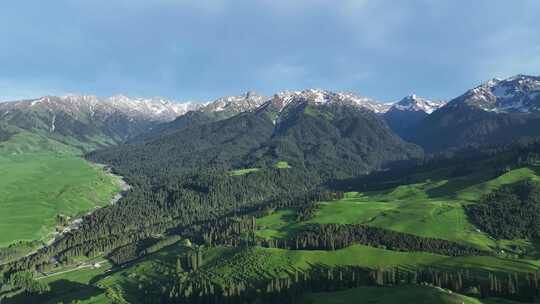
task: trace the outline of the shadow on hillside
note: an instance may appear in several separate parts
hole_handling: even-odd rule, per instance
[[[99,295],[104,292],[100,289],[93,286],[62,279],[51,283],[50,284],[51,291],[42,295],[36,295],[20,294],[12,298],[5,299],[2,303],[9,304],[43,303],[45,302],[56,303],[61,301],[65,303],[71,303],[77,301],[83,301]]]
[[[446,167],[446,172],[442,175],[440,171],[431,175],[429,170],[417,171],[407,169],[390,171],[386,172],[382,171],[366,175],[346,179],[332,180],[326,183],[325,186],[335,191],[341,191],[346,192],[350,191],[369,192],[390,190],[399,186],[427,182],[434,184],[444,181],[442,184],[424,191],[431,199],[444,198],[448,199],[454,197],[459,192],[469,187],[487,182],[499,176],[496,171],[489,168],[463,168],[463,166]],[[535,169],[540,173],[540,167]]]
[[[498,176],[491,176],[486,174],[477,178],[463,178],[465,177],[450,179],[445,183],[437,187],[427,190],[426,193],[430,198],[436,198],[447,197],[445,198],[453,197],[459,192],[463,190],[476,184],[480,184],[488,181]]]
[[[531,245],[528,252],[526,254],[529,258],[536,259],[540,259],[540,239],[533,239],[535,240],[531,240]]]
[[[534,165],[530,166],[530,169],[534,171],[534,173],[538,176],[540,176],[540,164],[536,165]]]

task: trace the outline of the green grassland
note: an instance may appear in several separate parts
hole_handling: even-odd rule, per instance
[[[280,169],[288,169],[293,168],[287,163],[289,162],[283,161],[278,161],[274,166],[275,168]]]
[[[14,134],[9,140],[0,142],[0,156],[4,156],[32,153],[41,153],[45,152],[57,154],[62,154],[77,155],[81,154],[81,150],[58,141],[46,136],[42,135],[38,132],[34,133],[11,127],[8,129]]]
[[[460,304],[464,303],[469,304],[483,303],[476,299],[448,292],[438,288],[415,286],[401,286],[392,288],[386,287],[363,287],[336,292],[318,293],[312,293],[307,295],[302,299],[301,303],[310,304],[342,304],[355,303],[360,300],[365,303],[382,304],[388,303],[417,304],[425,303],[427,304],[431,303],[452,304],[450,303]]]
[[[28,241],[45,239],[54,229],[56,222],[55,218],[59,214],[74,216],[97,207],[106,205],[119,189],[116,178],[105,173],[102,168],[91,164],[76,156],[60,155],[49,153],[26,153],[16,155],[0,156],[0,248],[16,241],[23,240]]]
[[[287,275],[295,271],[307,271],[314,265],[333,266],[356,266],[373,269],[377,268],[400,267],[407,269],[422,267],[432,267],[444,269],[449,268],[459,268],[474,271],[511,272],[528,272],[539,269],[538,261],[516,260],[494,257],[480,257],[476,256],[464,257],[451,257],[428,253],[406,252],[400,252],[359,245],[354,245],[346,248],[334,251],[302,250],[290,250],[271,248],[259,248],[236,249],[220,247],[210,249],[205,258],[205,265],[201,270],[203,274],[217,283],[234,281],[238,282],[258,280],[271,277]]]
[[[426,237],[431,237],[464,243],[488,250],[501,247],[505,248],[513,242],[497,242],[484,233],[478,230],[468,221],[463,206],[468,204],[477,202],[481,196],[505,184],[511,184],[525,179],[540,180],[536,167],[512,170],[495,178],[486,179],[482,172],[452,179],[430,180],[412,184],[407,184],[381,191],[363,193],[353,192],[348,192],[343,199],[335,201],[319,203],[319,209],[313,218],[302,223],[295,222],[294,212],[290,210],[279,210],[267,216],[257,220],[259,230],[258,235],[262,237],[272,237],[276,238],[285,237],[293,233],[304,225],[311,223],[365,224]]]
[[[279,276],[288,276],[296,271],[307,271],[315,265],[330,266],[358,266],[373,269],[377,268],[396,267],[407,269],[419,267],[433,267],[443,269],[468,269],[475,272],[511,272],[524,273],[540,269],[540,261],[517,260],[494,257],[451,257],[427,253],[399,252],[359,245],[355,245],[340,250],[332,251],[309,251],[254,247],[255,248],[244,248],[213,247],[204,250],[204,265],[198,270],[197,275],[208,279],[217,284],[236,282],[255,282]],[[80,299],[84,303],[112,303],[111,296],[120,295],[130,303],[142,303],[136,299],[146,290],[154,290],[167,282],[168,278],[173,275],[177,258],[187,248],[180,244],[176,244],[147,257],[127,267],[109,272],[107,267],[96,269],[82,269],[45,279],[51,284],[53,292],[45,303],[58,303],[54,301]],[[397,287],[396,295],[409,290],[410,294],[424,299],[431,299],[433,303],[455,303],[446,301],[456,298],[438,289],[426,289],[410,287]],[[391,295],[395,293],[386,291],[389,298],[382,297],[380,293],[383,289],[366,288],[355,291],[344,291],[343,297],[348,298],[348,293],[367,292],[366,297],[373,297],[373,303],[390,303]],[[456,296],[467,303],[496,303],[494,302],[479,302],[475,299]],[[332,298],[338,299],[342,298],[341,293]],[[314,295],[307,295],[308,300]]]
[[[42,241],[50,238],[55,229],[56,223],[56,216],[60,214],[72,217],[91,210],[97,207],[107,205],[112,197],[120,190],[118,178],[106,173],[101,167],[91,164],[80,157],[82,151],[78,149],[37,133],[16,130],[17,132],[8,140],[0,143],[0,248],[19,241]]]
[[[82,141],[70,136],[65,136],[36,129],[30,131],[12,126],[0,125],[0,131],[6,131],[12,134],[8,140],[4,141],[0,141],[0,155],[11,155],[27,153],[37,153],[50,152],[58,154],[80,155],[100,147],[109,146],[115,144],[114,140],[103,135],[90,137],[86,141]]]
[[[539,167],[532,166],[509,171],[497,176],[488,171],[478,170],[462,176],[451,177],[442,169],[421,173],[407,178],[410,182],[400,181],[400,186],[393,186],[381,191],[346,193],[343,199],[329,202],[319,202],[319,208],[314,217],[307,221],[297,222],[295,210],[277,210],[257,220],[257,235],[267,238],[282,238],[290,236],[307,224],[318,223],[365,224],[426,237],[445,239],[475,246],[487,250],[506,250],[512,246],[531,247],[531,243],[525,240],[508,240],[496,241],[474,227],[468,220],[463,207],[478,202],[481,196],[501,186],[528,179],[540,180]],[[316,266],[356,266],[370,269],[396,267],[403,269],[429,268],[448,269],[467,269],[473,272],[527,273],[540,270],[540,260],[533,256],[519,258],[509,255],[452,257],[424,252],[401,252],[360,245],[353,246],[333,251],[307,250],[291,250],[256,247],[213,247],[204,249],[204,264],[192,275],[201,277],[218,284],[242,283],[246,284],[309,270]],[[167,284],[175,272],[177,258],[185,252],[186,246],[177,243],[122,268],[112,269],[110,265],[98,269],[84,268],[43,279],[51,285],[52,291],[42,303],[68,303],[76,299],[83,303],[141,303],[140,299],[147,292],[158,291]],[[398,286],[394,287],[366,287],[331,293],[321,293],[307,294],[303,299],[305,303],[352,303],[361,299],[368,303],[512,303],[504,300],[482,300],[453,293],[437,288],[417,286]],[[257,172],[260,168],[248,168],[229,172],[233,177]],[[73,200],[66,199],[61,207],[78,213],[78,208],[70,210]],[[65,166],[70,158],[52,153],[46,157],[56,156]],[[3,156],[0,161],[18,157],[24,158],[27,154]],[[75,156],[71,156],[73,163],[77,160],[102,173],[98,168],[89,165]],[[274,167],[289,168],[286,162],[278,162]],[[88,194],[87,188],[81,187],[77,195]],[[21,161],[18,166],[27,165],[32,169],[31,161]],[[40,177],[54,177],[54,170]],[[49,158],[40,163],[50,164],[56,163]],[[0,176],[0,192],[6,182]],[[92,204],[85,204],[83,208],[92,208]],[[37,174],[45,169],[35,169]],[[70,177],[72,182],[78,178]]]
[[[318,293],[311,293],[304,296],[300,303],[307,304],[338,304],[359,303],[382,304],[392,304],[396,303],[407,304],[429,304],[433,303],[448,304],[493,304],[498,303],[503,304],[518,303],[510,301],[498,299],[478,299],[450,292],[446,290],[439,288],[423,286],[400,286],[396,287],[363,287],[336,292]]]

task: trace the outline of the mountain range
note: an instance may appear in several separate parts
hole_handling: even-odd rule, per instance
[[[86,291],[103,298],[133,302],[194,303],[252,302],[263,290],[287,289],[294,280],[308,280],[298,292],[311,291],[303,287],[336,284],[337,288],[357,286],[360,280],[388,287],[412,279],[411,284],[440,286],[443,278],[468,285],[443,284],[454,292],[481,295],[469,290],[497,290],[497,277],[488,272],[496,268],[508,282],[508,290],[497,295],[516,295],[519,269],[522,295],[528,297],[533,262],[538,260],[537,246],[531,245],[540,235],[538,220],[540,185],[531,182],[538,179],[538,142],[522,146],[491,149],[454,149],[515,141],[523,138],[540,136],[539,112],[540,78],[520,75],[506,79],[489,81],[447,102],[410,95],[395,103],[382,103],[355,94],[315,89],[280,92],[268,97],[252,93],[220,98],[212,102],[180,104],[161,99],[136,99],[120,96],[101,98],[90,96],[46,97],[0,104],[0,154],[6,176],[8,211],[1,212],[10,221],[3,231],[27,230],[28,213],[53,223],[48,229],[36,224],[35,230],[58,231],[52,240],[14,243],[0,251],[0,298],[7,297],[8,303],[57,303],[86,297]],[[84,202],[84,194],[110,205],[92,209],[92,205],[70,212],[75,202]],[[89,284],[66,285],[65,273],[91,275]],[[405,271],[379,272],[381,263],[398,261]],[[110,173],[121,176],[129,186],[120,192]],[[425,281],[437,266],[449,272]],[[310,275],[299,275],[296,267],[304,262]],[[27,153],[9,146],[40,146]],[[285,282],[278,270],[298,277]],[[73,182],[82,175],[91,175],[83,185]],[[29,188],[38,190],[30,197],[19,195]],[[66,196],[66,207],[58,209],[57,200]],[[420,257],[427,260],[427,271],[418,262]],[[34,271],[47,280],[33,280]],[[60,180],[64,182],[55,190],[50,186]],[[100,182],[112,190],[98,190]],[[228,279],[214,282],[213,276]],[[323,285],[317,278],[329,278]],[[64,151],[59,145],[76,149]],[[226,285],[239,279],[237,286]],[[455,265],[468,265],[465,271]],[[336,268],[328,268],[329,260]]]
[[[383,114],[386,121],[391,128],[402,137],[406,136],[408,131],[416,126],[421,121],[438,109],[444,106],[447,102],[443,101],[432,101],[418,96],[414,94],[412,94],[393,104],[391,108]]]
[[[129,138],[146,131],[161,123],[172,120],[188,111],[198,109],[202,105],[191,103],[176,103],[157,98],[153,99],[133,99],[120,95],[107,98],[99,98],[95,96],[80,96],[70,95],[60,97],[48,96],[37,99],[0,103],[0,123],[9,126],[14,134],[20,131],[28,131],[82,148],[84,150],[123,142]]]
[[[417,125],[403,136],[406,140],[419,144],[428,151],[439,151],[450,148],[459,148],[474,145],[494,144],[507,143],[525,137],[535,137],[540,135],[540,77],[518,75],[504,80],[496,79],[491,80],[472,89],[460,96],[451,100],[447,104],[420,121]]]
[[[159,133],[132,142],[128,145],[93,153],[91,157],[100,162],[115,163],[116,167],[135,167],[125,165],[136,163],[140,170],[149,171],[149,167],[184,171],[195,170],[203,165],[227,170],[248,167],[269,167],[283,160],[297,168],[305,168],[331,174],[340,168],[346,167],[349,175],[360,174],[383,167],[385,163],[419,157],[423,154],[420,148],[401,139],[385,124],[383,117],[372,110],[379,105],[368,99],[362,99],[350,94],[335,93],[321,90],[307,90],[300,92],[287,92],[276,94],[270,99],[259,105],[255,102],[251,103],[252,109],[228,118],[214,115],[215,112],[204,112],[209,106],[198,112],[192,112],[182,116],[164,126]],[[227,104],[220,100],[218,109],[236,108],[235,103],[251,98],[258,101],[266,100],[247,93],[244,99],[232,97]],[[146,162],[138,162],[134,160],[144,158]]]
[[[249,92],[242,95],[222,97],[211,102],[201,103],[189,102],[181,103],[159,98],[144,99],[140,98],[131,98],[121,95],[105,98],[93,96],[48,96],[37,99],[0,103],[0,123],[6,131],[6,125],[11,127],[11,134],[20,130],[32,131],[62,142],[80,146],[86,151],[125,142],[135,143],[148,141],[167,134],[171,134],[184,127],[229,119],[241,113],[258,112],[272,104],[272,113],[271,121],[276,131],[282,130],[284,118],[282,112],[304,102],[310,105],[309,109],[324,106],[328,109],[347,108],[373,113],[368,120],[389,128],[406,141],[417,144],[429,152],[440,151],[444,149],[503,142],[520,138],[540,135],[540,77],[519,75],[505,79],[493,79],[482,84],[449,101],[431,100],[412,94],[394,103],[383,103],[351,93],[312,89],[300,91],[283,91],[268,97]],[[5,138],[10,132],[3,132]]]

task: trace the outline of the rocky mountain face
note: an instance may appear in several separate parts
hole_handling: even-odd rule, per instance
[[[219,98],[212,102],[204,104],[200,109],[190,112],[186,115],[182,115],[172,122],[162,124],[130,141],[133,143],[151,140],[163,133],[169,134],[184,126],[203,123],[225,119],[244,112],[258,111],[262,108],[266,108],[271,104],[276,119],[280,112],[290,104],[297,104],[302,102],[306,102],[316,105],[345,105],[357,108],[371,111],[378,114],[382,114],[389,109],[391,105],[381,103],[369,98],[363,97],[350,93],[334,92],[316,89],[310,89],[301,91],[284,91],[274,94],[271,98],[256,94],[255,92],[248,92],[242,95],[236,96],[231,96]]]
[[[423,151],[417,146],[404,142],[388,127],[382,118],[369,107],[376,106],[373,101],[346,94],[315,90],[308,90],[300,92],[286,92],[278,93],[255,109],[246,111],[228,118],[210,120],[207,112],[191,112],[167,124],[168,128],[141,141],[94,153],[89,157],[100,162],[113,163],[118,167],[133,168],[132,162],[136,159],[145,159],[147,164],[142,164],[135,170],[148,170],[164,166],[172,170],[191,171],[204,165],[227,170],[235,168],[272,167],[277,161],[287,161],[291,166],[328,176],[351,176],[382,168],[392,162],[420,157]]]
[[[421,149],[414,145],[406,143],[389,128],[380,114],[385,110],[386,105],[378,103],[370,99],[359,97],[353,94],[335,93],[327,91],[305,91],[300,94],[278,94],[257,112],[264,113],[270,117],[275,125],[272,138],[258,149],[251,155],[251,161],[255,164],[262,159],[270,159],[274,162],[278,159],[286,159],[313,169],[320,169],[325,172],[338,174],[339,168],[347,167],[354,171],[350,174],[361,174],[377,168],[381,168],[391,162],[405,160],[418,157],[423,154]]]
[[[201,112],[212,113],[217,113],[222,112],[236,114],[243,112],[252,111],[258,108],[268,101],[272,101],[279,103],[279,107],[283,108],[293,101],[303,100],[316,104],[333,104],[348,105],[367,109],[377,113],[385,113],[392,105],[381,103],[369,98],[356,95],[352,93],[340,92],[333,92],[325,90],[315,89],[309,89],[301,91],[283,91],[275,94],[270,98],[256,94],[255,92],[248,92],[243,95],[223,97],[207,104],[200,109]]]
[[[463,106],[480,109],[488,112],[501,113],[540,113],[540,77],[520,75],[504,79],[493,79],[465,93],[452,101],[448,106],[456,108]]]
[[[390,127],[394,131],[403,138],[409,138],[411,130],[422,120],[441,107],[445,105],[445,101],[432,101],[413,94],[408,96],[393,104],[391,108],[383,114],[384,118]]]
[[[137,143],[151,141],[169,134],[174,134],[183,129],[209,124],[228,119],[243,113],[264,113],[272,124],[276,134],[284,130],[291,117],[298,117],[299,110],[304,111],[301,116],[318,117],[320,124],[339,121],[341,115],[347,116],[350,111],[361,113],[368,122],[377,121],[381,130],[388,127],[405,140],[416,143],[429,151],[440,151],[445,149],[474,145],[505,142],[523,137],[540,136],[540,77],[519,75],[506,79],[493,79],[448,102],[429,100],[412,94],[393,104],[383,103],[350,93],[313,89],[298,91],[283,91],[266,98],[251,91],[239,96],[222,97],[207,103],[178,103],[158,98],[150,99],[133,99],[121,95],[105,98],[86,96],[43,97],[39,99],[0,103],[0,122],[27,130],[35,130],[66,141],[91,143],[95,148],[124,142]],[[384,122],[374,119],[370,116],[381,116]],[[313,125],[314,130],[321,127]]]
[[[157,98],[153,99],[132,99],[125,96],[115,96],[108,98],[99,98],[95,96],[77,96],[71,95],[59,97],[48,96],[33,100],[28,100],[0,103],[0,122],[25,130],[40,133],[64,142],[70,142],[77,146],[99,147],[122,142],[131,137],[144,132],[158,124],[169,121],[189,111],[199,109],[200,105],[193,103],[180,104]]]
[[[325,90],[313,89],[301,91],[285,91],[278,93],[273,96],[272,101],[281,108],[285,108],[289,104],[295,102],[300,102],[305,101],[312,104],[321,105],[327,105],[332,104],[341,105],[345,105],[369,110],[375,113],[385,113],[390,107],[390,105],[381,103],[369,98],[356,95],[352,93],[340,92],[333,92]]]
[[[388,110],[411,112],[422,112],[428,114],[434,113],[433,112],[446,104],[446,102],[441,100],[429,100],[425,98],[412,94],[402,99],[398,102],[392,105],[392,107]]]
[[[506,143],[522,138],[540,136],[540,77],[518,75],[504,80],[494,79],[468,91],[450,102],[421,121],[412,131],[408,139],[422,146],[429,151],[439,151],[449,148],[462,147],[472,145]]]
[[[248,111],[253,110],[257,108],[267,101],[267,97],[258,95],[254,92],[248,92],[243,95],[237,96],[230,96],[219,98],[214,101],[207,104],[200,109],[201,112],[210,113],[221,113],[225,115],[234,115],[239,113]]]

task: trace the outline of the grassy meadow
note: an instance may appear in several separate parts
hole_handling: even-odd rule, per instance
[[[331,223],[340,224],[365,224],[426,237],[430,237],[454,241],[474,246],[486,250],[498,248],[505,248],[514,243],[496,241],[474,227],[468,220],[463,207],[464,205],[478,202],[481,196],[505,184],[511,184],[525,179],[540,180],[537,167],[515,169],[495,178],[487,179],[480,173],[475,173],[462,177],[451,179],[432,180],[411,184],[407,184],[381,191],[363,193],[355,192],[348,192],[343,199],[329,202],[319,202],[319,209],[313,218],[304,222],[295,222],[295,213],[291,210],[279,210],[275,212],[257,220],[259,236],[269,238],[278,238],[293,234],[304,225],[311,223],[327,224]]]
[[[366,224],[421,236],[445,239],[475,246],[482,249],[496,251],[514,246],[533,247],[530,242],[522,240],[495,240],[473,226],[468,220],[463,207],[478,202],[481,196],[503,185],[529,179],[540,180],[539,167],[532,166],[513,170],[497,176],[481,171],[451,178],[441,172],[429,172],[415,177],[412,182],[380,191],[366,192],[347,192],[342,200],[319,202],[319,208],[311,219],[297,223],[295,210],[277,210],[257,220],[257,235],[267,238],[283,238],[294,234],[305,225],[312,223]],[[536,256],[523,256],[519,258],[513,255],[475,256],[452,257],[424,252],[402,252],[360,245],[353,246],[333,251],[311,250],[291,250],[256,247],[210,247],[203,250],[203,265],[192,275],[206,279],[216,284],[240,283],[247,284],[276,277],[289,276],[293,273],[308,271],[315,266],[355,266],[368,269],[396,267],[404,270],[421,268],[452,269],[461,269],[485,275],[489,272],[498,273],[528,273],[540,270],[540,259]],[[98,269],[89,268],[79,269],[42,279],[50,284],[52,291],[42,303],[53,303],[77,301],[88,304],[125,303],[141,303],[140,299],[149,291],[159,291],[174,274],[177,258],[185,253],[186,247],[177,243],[120,268],[113,269],[109,263]],[[104,173],[98,168],[90,165],[75,156],[57,156],[58,162],[51,159],[51,154],[41,161],[34,156],[29,159],[23,154],[10,170],[15,173],[23,164],[35,172],[31,176],[47,171],[34,181],[14,175],[11,181],[16,184],[18,179],[24,179],[24,184],[36,183],[47,189],[65,196],[65,200],[54,202],[64,212],[79,212],[99,202],[90,198],[107,197],[116,191],[108,176],[97,179],[102,182],[102,192],[89,192],[85,185],[96,181],[96,177]],[[361,299],[368,303],[466,303],[475,304],[514,303],[509,301],[497,299],[479,299],[453,293],[443,289],[423,286],[397,286],[393,287],[365,287],[329,293],[308,293],[303,296],[300,303],[351,303]],[[58,179],[53,183],[61,185],[64,177],[71,182],[80,180],[80,187],[68,188],[70,195],[44,181],[51,178]],[[256,172],[259,168],[248,168],[229,172],[235,177]],[[68,173],[55,175],[60,168],[67,173],[72,169],[82,174],[67,178]],[[274,167],[284,169],[291,167],[285,163],[277,163]],[[79,204],[72,197],[88,197]],[[44,197],[42,192],[35,192],[34,196]],[[82,163],[88,168],[81,172]],[[0,179],[0,183],[7,183],[7,179]],[[12,303],[23,303],[14,298]],[[37,164],[47,164],[43,169]],[[94,183],[93,190],[99,189]]]
[[[119,191],[119,187],[115,178],[105,173],[103,169],[76,156],[62,155],[47,153],[26,153],[16,155],[0,156],[0,247],[6,246],[16,241],[22,240],[26,241],[46,239],[54,229],[56,222],[56,216],[60,214],[72,216],[91,210],[96,207],[107,205],[115,193]]]
[[[484,299],[480,300],[455,293],[439,288],[423,286],[400,286],[396,287],[361,287],[337,292],[311,293],[304,296],[299,303],[306,304],[342,304],[355,303],[359,303],[382,304],[392,304],[396,303],[407,304],[429,304],[433,303],[448,304],[505,304],[518,303],[510,301],[498,299]]]
[[[529,260],[517,260],[494,257],[451,257],[427,253],[399,252],[359,245],[355,245],[340,250],[332,251],[319,251],[289,250],[257,247],[251,248],[239,248],[217,247],[204,249],[204,264],[198,271],[197,276],[205,277],[218,284],[234,282],[254,282],[278,276],[287,276],[296,271],[308,271],[313,265],[334,266],[358,266],[373,269],[378,268],[397,267],[405,269],[420,267],[452,268],[467,269],[474,272],[509,272],[524,273],[540,269],[540,262]],[[119,294],[129,303],[142,303],[136,299],[146,290],[155,290],[167,282],[169,276],[173,275],[177,258],[187,249],[182,245],[176,244],[148,256],[125,268],[108,271],[110,264],[98,269],[84,268],[44,279],[51,284],[52,292],[44,303],[57,303],[62,300],[79,300],[83,303],[114,303],[113,298]],[[331,293],[306,294],[305,303],[348,303],[349,299],[360,296],[373,301],[368,303],[391,303],[401,297],[409,303],[455,303],[456,298],[466,303],[511,303],[506,301],[499,302],[485,301],[453,294],[440,289],[415,286],[401,286],[391,292],[386,288],[368,287]],[[315,296],[324,302],[311,302]],[[425,302],[410,302],[414,299],[419,299]]]
[[[0,248],[19,241],[47,240],[55,230],[57,215],[61,214],[72,217],[89,211],[97,207],[107,205],[112,197],[120,190],[117,178],[108,174],[100,167],[90,163],[80,157],[81,151],[46,137],[22,131],[5,142],[0,142]]]

